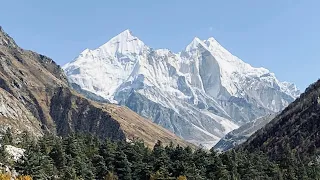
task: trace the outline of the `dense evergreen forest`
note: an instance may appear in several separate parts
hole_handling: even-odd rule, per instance
[[[84,179],[113,180],[117,179],[122,180],[152,180],[161,179],[198,180],[205,179],[238,180],[243,179],[247,180],[274,179],[290,179],[294,180],[309,179],[320,179],[320,170],[319,161],[303,162],[292,152],[282,158],[279,163],[270,161],[267,156],[259,152],[251,153],[241,150],[238,151],[232,150],[225,153],[218,153],[212,150],[208,151],[203,149],[198,149],[194,150],[189,147],[183,147],[171,145],[164,147],[160,141],[157,142],[152,150],[146,147],[142,141],[126,142],[121,141],[117,142],[113,142],[109,140],[102,141],[93,136],[74,134],[64,138],[53,136],[45,136],[36,141],[32,140],[27,134],[22,135],[19,141],[13,142],[12,134],[8,133],[2,138],[1,144],[8,145],[9,144],[26,149],[25,155],[21,160],[14,162],[8,158],[2,146],[0,150],[0,162],[9,164],[16,169],[18,173],[27,177],[31,176],[34,180],[41,179],[62,179],[69,180]]]

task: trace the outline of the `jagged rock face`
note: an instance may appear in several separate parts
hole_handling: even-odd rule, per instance
[[[71,132],[89,132],[96,135],[102,139],[109,138],[116,140],[120,140],[125,139],[125,135],[121,129],[119,124],[116,120],[112,119],[111,115],[105,112],[101,109],[94,107],[88,100],[75,95],[67,88],[58,88],[54,93],[51,100],[50,113],[51,116],[54,120],[56,125],[57,134],[62,135],[67,135]]]
[[[0,123],[1,125],[0,132],[5,132],[8,127],[15,127],[16,130],[23,131],[27,131],[31,132],[35,135],[38,136],[42,134],[42,132],[40,124],[36,117],[32,114],[30,110],[25,107],[27,106],[25,106],[9,93],[6,91],[0,88]]]
[[[13,48],[17,48],[18,47],[12,38],[6,34],[1,26],[0,27],[0,44],[1,46],[5,46]]]
[[[304,158],[311,157],[319,154],[320,146],[320,80],[309,86],[303,94],[286,108],[269,123],[263,128],[254,133],[248,140],[238,148],[250,151],[262,151],[269,154],[270,158],[278,160],[283,155],[287,155],[287,150],[293,150],[298,153]]]
[[[254,120],[239,127],[239,128],[232,131],[225,135],[214,147],[215,150],[220,151],[226,151],[231,149],[243,143],[253,134],[257,131],[262,128],[274,118],[275,118],[276,114],[270,114],[263,117]]]
[[[294,85],[290,83],[278,81],[274,74],[263,68],[255,68],[235,57],[212,38],[204,41],[196,38],[181,52],[176,54],[166,49],[153,50],[136,37],[132,35],[130,31],[126,30],[95,50],[86,49],[73,61],[63,67],[70,82],[79,86],[82,92],[90,92],[111,102],[125,105],[141,115],[148,118],[187,140],[191,142],[211,147],[222,137],[227,133],[243,124],[270,113],[278,112],[284,108],[300,94]]]

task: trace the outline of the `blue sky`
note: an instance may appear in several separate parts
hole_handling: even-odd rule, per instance
[[[159,1],[147,0],[119,0],[115,1],[97,0],[88,1],[82,0],[58,0],[52,1],[34,0],[30,1],[20,0],[1,1],[0,24],[16,41],[23,48],[33,50],[51,57],[60,65],[72,60],[85,48],[95,48],[106,42],[111,38],[126,29],[130,29],[133,33],[149,46],[155,48],[167,48],[177,52],[182,50],[196,36],[202,39],[213,37],[218,40],[221,44],[236,56],[256,67],[266,67],[276,74],[279,79],[294,82],[302,90],[318,79],[320,66],[320,20],[320,0],[270,0],[266,1],[250,0],[227,0],[223,1],[213,0],[163,0]]]

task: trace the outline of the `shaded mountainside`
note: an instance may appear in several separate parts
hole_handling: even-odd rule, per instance
[[[234,130],[230,132],[217,143],[214,147],[215,150],[222,151],[226,151],[235,147],[238,145],[242,144],[244,142],[253,134],[258,130],[262,128],[273,119],[276,115],[274,114],[269,114],[269,115],[256,119],[253,121],[245,124]]]
[[[75,132],[80,131],[89,132],[96,135],[101,138],[121,139],[125,139],[124,132],[120,128],[120,124],[115,120],[107,113],[103,111],[103,110],[92,105],[91,102],[86,99],[79,96],[74,95],[68,88],[60,88],[56,90],[56,91],[51,100],[50,113],[51,117],[55,120],[57,134],[62,135],[67,135],[71,132]]]
[[[71,90],[62,69],[54,61],[47,57],[34,52],[21,49],[10,36],[8,36],[0,27],[0,128],[2,132],[8,127],[12,128],[14,132],[20,133],[25,130],[36,136],[40,136],[46,133],[51,133],[64,136],[72,132],[85,133],[90,133],[102,138],[110,138],[114,140],[123,140],[128,139],[126,132],[136,131],[134,129],[124,128],[119,119],[124,119],[129,123],[133,123],[137,121],[131,121],[132,117],[136,120],[138,115],[130,111],[122,117],[121,113],[115,116],[107,109],[113,105],[99,104],[91,101]],[[173,141],[182,145],[187,145],[181,139],[173,135],[159,126],[153,125],[146,126],[140,125],[140,129],[144,131],[146,135],[142,137],[135,137],[148,141],[150,146],[156,142],[158,137],[164,140],[164,143],[169,143],[171,139],[177,139]],[[149,133],[153,134],[154,132],[158,132],[157,136],[150,138],[146,138]],[[122,107],[116,107],[119,109],[127,110]]]
[[[320,142],[320,79],[317,82],[309,86],[303,94],[295,101],[291,104],[262,129],[258,131],[247,140],[241,147],[242,148],[251,151],[261,150],[269,154],[272,159],[279,159],[282,154],[288,153],[288,151],[293,150],[298,153],[304,155],[300,157],[307,157],[319,154]]]

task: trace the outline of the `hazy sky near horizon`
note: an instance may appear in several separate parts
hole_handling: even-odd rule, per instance
[[[62,65],[72,60],[82,51],[86,48],[93,49],[98,47],[106,42],[111,38],[124,30],[129,29],[150,47],[155,48],[166,48],[176,52],[183,50],[196,36],[203,40],[213,37],[232,53],[248,63],[256,67],[264,67],[275,73],[279,80],[294,82],[302,90],[319,78],[320,60],[319,44],[320,40],[320,0],[271,0],[267,1],[247,0],[228,0],[224,1],[212,0],[163,0],[159,1],[147,0],[119,0],[115,1],[97,0],[88,1],[82,0],[58,0],[52,1],[34,0],[30,1],[20,0],[1,1],[0,24],[9,35],[13,37],[21,47],[35,51],[53,58],[58,64]]]

